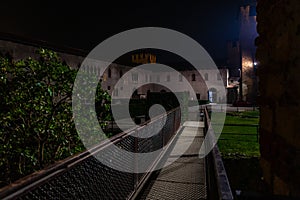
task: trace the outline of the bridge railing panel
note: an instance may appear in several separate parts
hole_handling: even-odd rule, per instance
[[[30,175],[10,185],[0,189],[0,199],[84,199],[129,199],[137,190],[148,173],[130,173],[113,169],[100,162],[97,158],[99,156],[107,161],[114,160],[114,165],[118,165],[119,168],[126,167],[125,162],[129,160],[135,160],[130,167],[139,167],[139,166],[132,154],[120,155],[114,153],[109,147],[113,144],[129,152],[142,153],[152,152],[161,148],[167,144],[173,137],[180,126],[181,113],[179,108],[170,111],[166,114],[157,117],[145,123],[144,126],[125,132],[119,134],[111,138],[110,142],[105,141],[93,148],[92,150],[83,152],[78,155],[71,157],[59,162],[48,168]],[[156,134],[151,133],[160,125],[165,117],[166,122],[162,129]],[[141,138],[133,136],[152,134],[154,136]],[[153,163],[149,163],[149,168],[153,166]],[[158,162],[156,160],[151,162]]]

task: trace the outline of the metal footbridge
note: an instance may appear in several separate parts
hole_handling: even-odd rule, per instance
[[[119,134],[103,142],[89,150],[67,159],[60,161],[49,167],[28,176],[10,185],[0,189],[0,199],[80,199],[182,199],[233,199],[224,167],[219,153],[216,146],[206,158],[200,158],[199,153],[205,134],[210,122],[207,108],[194,112],[190,118],[182,124],[180,124],[181,119],[180,108],[172,110],[161,116],[156,117],[154,120],[146,122],[139,127]],[[149,169],[145,172],[133,173],[121,171],[111,168],[99,161],[96,157],[102,154],[109,154],[108,159],[114,159],[114,163],[122,169],[127,158],[118,156],[108,150],[111,145],[115,145],[118,147],[130,152],[139,153],[151,152],[161,148],[165,150],[149,164]],[[160,124],[162,117],[167,121],[159,133],[147,138],[143,138],[133,137],[144,131],[145,125],[149,131]],[[140,166],[137,160],[132,163],[136,168]],[[204,118],[200,120],[200,112],[204,113]],[[157,169],[157,165],[164,165],[165,167]]]

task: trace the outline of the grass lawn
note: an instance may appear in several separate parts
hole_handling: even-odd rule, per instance
[[[221,135],[218,141],[218,146],[222,154],[222,158],[247,158],[258,157],[260,156],[259,147],[259,143],[257,139],[257,128],[254,126],[227,126],[226,124],[233,124],[237,125],[240,124],[251,125],[259,123],[259,111],[245,111],[243,112],[233,112],[227,113],[223,130]],[[249,135],[242,135],[247,134]]]

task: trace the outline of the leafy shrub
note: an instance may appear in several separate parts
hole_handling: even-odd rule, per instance
[[[72,111],[72,103],[71,98],[73,85],[77,71],[64,64],[55,52],[43,49],[39,49],[38,53],[41,58],[37,59],[30,58],[16,61],[6,57],[0,57],[0,117],[0,186],[5,185],[23,176],[45,167],[54,161],[63,159],[85,149],[77,134],[73,120]],[[98,117],[103,113],[107,113],[110,108],[104,105],[105,101],[109,101],[109,95],[103,91],[98,89],[96,103],[98,109]]]

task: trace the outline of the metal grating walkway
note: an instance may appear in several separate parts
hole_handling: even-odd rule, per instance
[[[207,199],[205,168],[205,160],[198,157],[199,151],[204,138],[203,129],[204,125],[203,122],[187,121],[183,126],[183,130],[176,138],[174,147],[169,156],[170,159],[184,150],[187,144],[191,142],[190,146],[181,157],[171,164],[157,172],[157,174],[150,180],[148,185],[145,188],[139,198],[139,199],[152,200],[156,199],[163,200],[187,199],[191,200],[202,199]]]

